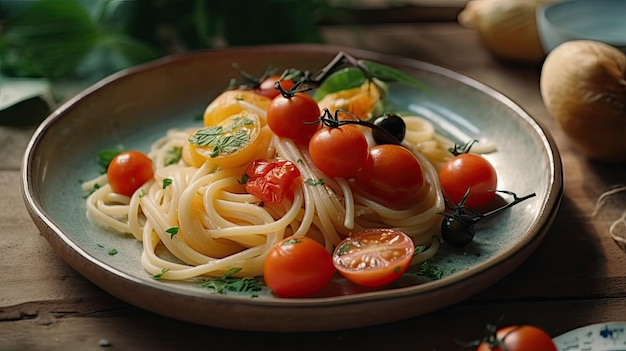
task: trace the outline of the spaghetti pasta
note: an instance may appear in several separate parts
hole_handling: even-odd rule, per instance
[[[232,276],[246,277],[262,275],[264,259],[272,245],[288,236],[309,236],[320,242],[330,252],[345,236],[371,228],[395,228],[408,234],[416,244],[429,247],[415,256],[412,263],[416,264],[432,258],[439,248],[439,228],[442,218],[439,213],[444,210],[444,200],[438,181],[437,168],[451,156],[447,149],[452,143],[436,133],[433,124],[418,116],[405,116],[407,135],[403,143],[418,159],[424,170],[424,185],[415,204],[409,208],[398,210],[389,208],[353,190],[347,179],[326,177],[312,162],[307,151],[289,139],[282,139],[273,135],[262,156],[268,159],[287,159],[297,166],[302,180],[294,189],[293,198],[286,198],[280,203],[263,203],[256,197],[246,192],[244,184],[240,181],[246,166],[220,167],[208,160],[197,167],[181,159],[170,165],[169,154],[173,150],[183,150],[192,130],[170,130],[152,145],[148,155],[154,161],[155,178],[143,185],[130,197],[116,194],[107,183],[106,176],[100,176],[82,184],[86,191],[98,184],[98,189],[86,198],[87,216],[94,222],[120,233],[129,233],[143,243],[142,264],[146,271],[163,279],[180,280],[203,276],[221,276],[235,266],[240,270]],[[264,123],[264,110],[246,101],[241,101],[242,109],[259,115]]]

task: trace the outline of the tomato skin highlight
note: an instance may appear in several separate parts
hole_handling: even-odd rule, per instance
[[[549,335],[544,331],[536,327],[528,325],[522,325],[520,326],[509,326],[498,329],[496,333],[497,342],[492,342],[484,341],[477,347],[476,351],[536,351],[559,351]]]
[[[141,152],[137,151],[126,151],[119,154],[112,159],[107,170],[107,179],[113,191],[116,193],[131,197],[135,191],[148,181],[153,178],[154,174],[153,166],[152,162],[148,156]]]
[[[265,283],[273,293],[282,297],[302,297],[310,295],[322,289],[330,282],[336,271],[330,253],[318,242],[308,237],[292,236],[282,240],[273,246],[264,262],[263,271]]]
[[[264,96],[270,99],[273,99],[279,95],[280,95],[280,91],[275,87],[275,82],[279,81],[282,88],[286,91],[290,90],[295,84],[292,80],[281,80],[281,75],[273,75],[264,79],[259,85],[259,86],[253,89],[254,92],[259,95]]]
[[[379,287],[390,284],[399,278],[408,269],[414,253],[414,244],[411,238],[405,233],[391,229],[378,228],[368,230],[349,236],[340,243],[333,252],[333,262],[338,272],[348,280],[359,285],[369,287]]]
[[[308,141],[311,137],[319,128],[319,123],[315,123],[321,115],[320,110],[316,101],[310,96],[303,92],[296,92],[292,97],[287,97],[280,95],[272,100],[267,109],[267,122],[272,131],[278,136],[292,139],[298,141]]]
[[[343,125],[339,127],[324,127],[320,129],[310,138],[308,150],[312,160],[317,167],[328,176],[333,177],[353,177],[362,166],[366,160],[368,155],[368,146],[367,141],[362,132],[352,125]]]
[[[468,189],[471,189],[468,197],[464,203],[465,206],[472,207],[478,207],[488,204],[495,196],[495,192],[497,184],[497,174],[495,169],[488,160],[478,154],[464,153],[454,157],[446,162],[439,171],[439,179],[445,196],[455,205],[459,204]]]
[[[413,153],[404,147],[390,144],[383,144],[370,148],[368,157],[357,173],[355,178],[357,190],[364,192],[371,198],[393,209],[405,209],[415,204],[419,199],[420,191],[424,185],[424,179],[423,168]]]
[[[254,160],[248,167],[245,173],[248,179],[245,186],[248,193],[255,195],[262,201],[266,203],[277,203],[282,201],[285,196],[293,197],[293,193],[291,189],[292,183],[301,175],[295,164],[287,160],[274,161],[264,160]]]

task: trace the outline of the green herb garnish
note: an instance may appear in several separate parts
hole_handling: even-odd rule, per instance
[[[174,146],[166,151],[165,159],[164,160],[165,166],[175,164],[179,162],[182,156],[182,147],[178,146]]]
[[[188,139],[190,143],[202,147],[214,147],[210,155],[212,158],[216,157],[221,153],[229,154],[238,150],[243,146],[249,144],[250,140],[250,133],[245,129],[241,129],[242,126],[250,125],[254,123],[252,119],[241,117],[235,117],[232,124],[225,128],[222,126],[213,126],[200,129]]]
[[[312,186],[324,185],[324,181],[325,180],[321,179],[316,180],[314,179],[309,178],[305,180],[305,184]]]
[[[168,178],[164,178],[166,179],[163,179],[162,189],[166,189],[168,186],[172,184],[172,179]]]
[[[165,273],[169,271],[169,269],[167,268],[163,268],[160,273],[158,273],[152,276],[153,279],[157,280],[162,278]]]
[[[416,274],[418,275],[427,277],[433,279],[440,279],[442,278],[444,273],[442,269],[439,267],[431,265],[429,261],[424,261],[421,265],[418,272]]]
[[[240,271],[242,268],[235,267],[228,270],[223,276],[209,279],[202,283],[201,286],[215,291],[216,293],[223,294],[230,292],[251,293],[256,296],[254,293],[262,290],[262,286],[257,279],[250,277],[246,277],[242,278],[232,277],[232,275]]]
[[[167,233],[170,234],[171,239],[178,233],[179,229],[178,227],[171,227],[166,230]]]
[[[114,249],[110,249],[108,252],[109,255],[112,256],[117,254],[118,252],[118,250],[113,248]]]
[[[106,173],[109,165],[113,158],[119,154],[124,151],[123,145],[119,145],[112,149],[108,149],[98,152],[97,157],[97,162],[100,174]]]

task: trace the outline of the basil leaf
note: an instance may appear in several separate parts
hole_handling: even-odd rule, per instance
[[[358,60],[359,64],[366,69],[371,76],[376,78],[384,82],[396,82],[403,83],[422,90],[426,90],[426,88],[421,82],[407,74],[397,69],[384,65],[375,62],[364,60]]]
[[[366,78],[363,72],[359,69],[355,67],[349,67],[337,71],[324,80],[320,86],[316,91],[314,97],[318,102],[325,96],[329,94],[343,90],[359,87],[366,82]]]

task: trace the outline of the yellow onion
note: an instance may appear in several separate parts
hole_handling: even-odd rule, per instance
[[[554,0],[470,0],[458,17],[458,22],[465,27],[475,29],[486,47],[495,55],[504,59],[521,62],[538,63],[544,59],[545,52],[540,41],[536,21],[536,7],[542,4],[556,1]]]
[[[545,106],[571,140],[583,153],[592,158],[612,162],[626,161],[626,54],[612,46],[600,42],[587,40],[577,40],[563,43],[550,52],[542,66],[540,85],[541,93]]]

